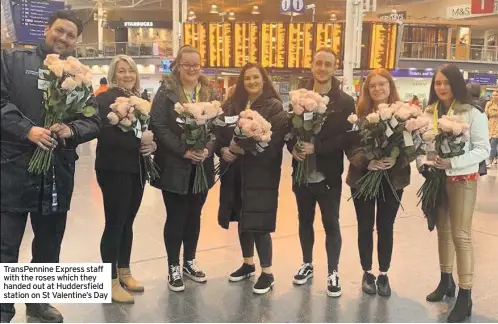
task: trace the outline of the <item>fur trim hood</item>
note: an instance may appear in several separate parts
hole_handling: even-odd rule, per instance
[[[178,77],[173,74],[168,74],[163,76],[162,81],[162,86],[168,94],[169,97],[183,104],[188,102],[185,94],[181,86],[181,82]],[[214,100],[213,89],[209,85],[209,81],[206,76],[201,75],[199,78],[199,82],[201,86],[199,94],[198,102],[208,102]]]
[[[457,101],[453,107],[454,113],[459,114],[472,110],[474,107],[470,104],[463,104],[458,102]],[[435,104],[427,106],[424,110],[424,112],[428,114],[433,114],[434,112]]]

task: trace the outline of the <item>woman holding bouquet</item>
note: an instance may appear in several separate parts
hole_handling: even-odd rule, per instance
[[[436,157],[434,166],[425,167],[424,175],[429,174],[428,170],[433,167],[445,170],[446,177],[444,193],[442,201],[438,201],[439,208],[436,217],[436,225],[438,236],[438,245],[441,274],[441,280],[436,290],[427,296],[427,301],[434,302],[442,300],[444,296],[455,296],[455,285],[452,276],[455,252],[459,282],[459,289],[457,301],[448,318],[448,322],[458,322],[462,321],[471,314],[472,306],[471,294],[474,262],[471,234],[472,220],[477,192],[477,184],[479,164],[489,156],[490,149],[488,125],[485,114],[472,105],[472,100],[466,87],[464,78],[458,67],[454,65],[445,65],[437,71],[433,78],[430,91],[429,104],[425,111],[434,121],[434,130],[438,129],[438,119],[445,115],[456,115],[462,118],[470,127],[469,132],[469,139],[463,148],[464,154],[447,159]]]
[[[358,224],[358,245],[361,263],[364,272],[362,282],[362,290],[368,294],[378,294],[386,297],[392,295],[387,273],[390,267],[393,248],[393,227],[400,203],[404,188],[410,184],[410,165],[406,157],[402,154],[396,158],[392,157],[379,160],[369,160],[364,152],[358,149],[362,144],[358,141],[354,147],[347,151],[350,165],[346,181],[351,188]],[[371,72],[367,77],[364,83],[364,87],[357,108],[357,114],[359,118],[366,118],[369,114],[377,112],[379,105],[384,104],[390,105],[400,100],[393,78],[387,70],[378,69]],[[387,180],[383,179],[381,191],[385,193],[370,200],[356,195],[360,186],[359,181],[370,171],[386,170],[392,186],[396,192],[396,196]],[[377,249],[380,274],[377,279],[372,272],[373,234],[374,224],[376,224],[378,239]]]
[[[111,86],[109,90],[97,96],[97,100],[101,117],[102,124],[97,146],[95,166],[98,183],[102,191],[105,214],[105,227],[101,241],[101,254],[103,262],[112,263],[112,300],[116,302],[133,303],[134,299],[121,285],[131,292],[143,292],[144,288],[132,275],[130,269],[130,259],[133,237],[133,224],[141,203],[144,190],[144,162],[141,156],[153,153],[156,147],[155,143],[149,144],[145,143],[132,132],[125,132],[118,127],[111,124],[107,116],[111,111],[110,106],[120,97],[139,96],[140,87],[138,69],[133,59],[124,55],[119,55],[113,58],[109,67],[108,76]]]
[[[164,76],[162,84],[153,100],[151,115],[151,126],[158,141],[158,149],[154,159],[161,170],[161,178],[151,184],[161,190],[167,213],[167,217],[164,230],[164,239],[167,252],[169,265],[168,286],[171,291],[181,291],[185,289],[181,270],[179,256],[182,243],[184,248],[183,259],[183,273],[195,282],[207,282],[206,274],[197,267],[195,260],[197,246],[200,230],[202,208],[207,198],[207,193],[194,194],[193,189],[197,163],[203,163],[209,189],[214,185],[214,164],[213,159],[214,135],[203,150],[190,150],[182,137],[184,130],[176,119],[180,116],[175,110],[175,103],[182,103],[210,102],[217,99],[217,95],[209,85],[208,79],[201,74],[201,60],[199,52],[191,46],[186,45],[180,49],[176,59],[171,66],[172,74]]]
[[[263,152],[255,153],[251,152],[251,146],[257,145],[251,138],[237,142],[233,140],[234,129],[228,125],[220,130],[218,141],[220,159],[221,178],[220,203],[218,218],[221,227],[228,229],[230,221],[239,221],[239,235],[244,261],[242,266],[230,275],[229,280],[233,282],[242,280],[254,275],[255,267],[253,258],[255,245],[258,252],[262,273],[254,287],[252,292],[259,294],[267,293],[275,283],[271,268],[272,262],[272,243],[270,233],[275,231],[284,137],[287,131],[287,115],[283,109],[282,102],[265,70],[259,64],[248,63],[243,68],[237,80],[234,94],[224,105],[225,122],[237,116],[244,110],[249,109],[257,112],[267,121],[271,123],[272,138]]]

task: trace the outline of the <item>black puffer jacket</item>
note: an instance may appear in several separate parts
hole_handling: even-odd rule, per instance
[[[52,169],[44,176],[31,174],[27,171],[30,160],[37,146],[26,138],[32,126],[44,126],[44,112],[43,91],[38,89],[38,72],[47,54],[42,45],[35,49],[19,49],[2,51],[1,60],[1,193],[1,212],[41,212],[45,214],[56,212],[65,212],[69,210],[74,184],[75,163],[78,158],[76,148],[79,144],[92,140],[98,135],[100,122],[98,111],[93,117],[63,121],[72,129],[74,136],[66,141],[66,146],[59,144],[54,151],[54,160],[55,181],[58,198],[58,209],[52,212],[52,196],[53,174]],[[88,104],[96,106],[92,98]]]
[[[133,131],[126,132],[122,131],[118,126],[111,125],[107,117],[108,113],[111,111],[110,106],[119,97],[124,97],[128,96],[119,88],[111,88],[103,93],[99,94],[96,98],[99,108],[102,124],[98,140],[96,151],[95,170],[101,170],[116,171],[136,174],[143,171],[143,158],[140,152],[141,140],[135,136]]]
[[[339,88],[339,82],[335,77],[332,81],[332,87],[328,94],[329,100],[326,113],[327,117],[321,130],[315,137],[315,149],[317,164],[317,171],[322,172],[326,179],[327,184],[333,187],[342,187],[342,176],[344,169],[344,152],[351,144],[354,139],[349,131],[351,130],[352,126],[346,119],[355,111],[354,101],[352,97],[348,95]],[[291,153],[297,141],[297,140],[293,139],[286,144]],[[305,88],[312,90],[314,86],[312,79]],[[292,162],[295,171],[297,162],[294,158]]]
[[[224,228],[228,228],[230,221],[240,221],[241,231],[258,232],[274,232],[276,227],[276,220],[284,141],[285,136],[288,130],[288,119],[280,101],[274,98],[266,98],[260,97],[251,105],[251,109],[258,111],[262,116],[272,124],[272,136],[268,146],[263,153],[254,155],[249,152],[238,157],[231,167],[221,158],[221,172],[226,171],[221,178],[220,201],[218,216],[219,225]],[[233,128],[226,127],[219,130],[217,147],[219,151],[223,147],[228,147],[233,135]],[[230,106],[225,110],[230,112]]]
[[[161,178],[150,183],[154,186],[159,189],[179,194],[186,195],[189,191],[189,189],[192,171],[195,171],[194,165],[190,159],[185,159],[184,155],[188,149],[187,145],[180,139],[183,131],[177,122],[178,113],[174,110],[174,106],[177,102],[186,103],[187,101],[179,79],[172,75],[166,75],[152,103],[151,118],[151,129],[155,135],[158,147],[154,159],[161,171]],[[210,86],[206,77],[202,76],[199,80],[201,87],[198,102],[207,102],[219,99],[216,93]],[[209,188],[213,187],[214,181],[214,166],[213,157],[212,155],[204,161],[204,166]],[[215,140],[214,139],[206,146],[210,151],[214,151]]]

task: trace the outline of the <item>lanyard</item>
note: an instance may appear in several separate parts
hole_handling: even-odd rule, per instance
[[[185,91],[185,89],[183,89],[184,93],[186,98],[189,103],[196,103],[197,99],[199,96],[200,89],[200,85],[197,85],[193,92],[190,94]]]
[[[435,134],[438,134],[438,123],[439,115],[438,113],[439,101],[438,101],[435,106],[433,116],[433,125]],[[455,104],[456,100],[453,100],[452,104],[451,104],[449,109],[447,115],[452,115],[453,111],[453,108]]]

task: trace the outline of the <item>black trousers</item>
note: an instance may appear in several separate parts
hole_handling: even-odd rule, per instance
[[[380,272],[387,272],[390,268],[393,246],[393,228],[395,220],[400,204],[396,199],[392,191],[387,183],[383,182],[384,197],[381,196],[376,199],[365,200],[364,198],[354,199],[354,203],[356,211],[358,224],[358,245],[361,263],[363,270],[368,271],[372,270],[373,236],[374,222],[376,225],[378,240],[377,244],[379,268]],[[400,199],[402,198],[403,190],[397,190],[397,194]],[[358,191],[352,187],[352,196]],[[377,204],[377,216],[374,208]]]
[[[97,180],[102,191],[105,216],[105,228],[101,239],[100,250],[103,263],[112,263],[112,278],[117,279],[117,267],[122,268],[129,268],[133,239],[133,224],[137,213],[141,204],[144,190],[139,174],[135,174],[122,172],[97,170]]]
[[[32,263],[58,263],[62,241],[64,234],[66,225],[67,213],[57,213],[46,215],[42,215],[38,213],[30,213],[31,224],[34,234],[34,238],[32,242]],[[1,222],[1,234],[0,238],[1,244],[1,250],[0,263],[18,263],[19,250],[25,230],[27,221],[28,213],[1,212],[0,216]],[[9,322],[15,315],[14,304],[1,304],[0,308],[1,312],[1,320]]]
[[[240,224],[239,222],[239,239],[242,251],[242,253],[244,258],[250,258],[254,256],[254,247],[255,245],[260,260],[260,264],[262,268],[266,268],[271,267],[272,263],[272,241],[270,233],[248,232],[240,232]]]
[[[296,198],[298,208],[299,226],[299,235],[301,244],[304,263],[312,263],[313,257],[314,235],[314,230],[313,226],[314,222],[316,205],[318,202],[322,217],[322,221],[326,236],[326,248],[328,263],[328,268],[329,274],[338,269],[338,266],[342,244],[342,240],[339,219],[339,213],[342,187],[331,187],[324,181],[318,183],[311,183],[306,186],[296,186],[293,188]]]
[[[207,193],[201,194],[195,194],[189,193],[185,195],[178,194],[166,191],[162,191],[163,199],[166,207],[167,217],[164,229],[164,240],[166,249],[168,256],[168,261],[169,265],[179,265],[179,257],[182,244],[184,249],[183,258],[187,261],[195,259],[200,230],[201,215],[202,209],[207,197]]]

